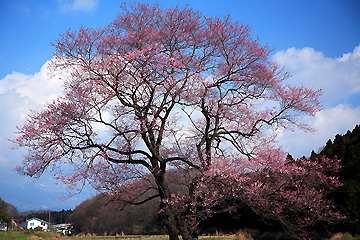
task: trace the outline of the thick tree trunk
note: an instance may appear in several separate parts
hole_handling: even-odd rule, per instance
[[[164,177],[165,173],[163,172],[159,172],[158,174],[154,176],[159,190],[160,200],[161,198],[160,208],[165,210],[164,211],[161,215],[161,219],[166,227],[169,237],[170,240],[179,240],[178,234],[179,234],[174,213],[165,204],[163,200],[168,199],[170,196],[170,191]]]
[[[166,225],[168,232],[170,240],[175,239],[179,239],[178,237],[179,233],[181,235],[183,240],[190,240],[198,238],[196,237],[198,236],[193,236],[189,230],[187,224],[181,217],[175,213],[171,212],[171,210],[169,210],[169,211],[166,215]]]
[[[187,223],[182,219],[180,215],[173,210],[171,206],[165,206],[164,200],[170,198],[171,194],[170,190],[166,182],[165,177],[165,172],[159,172],[155,177],[154,175],[159,190],[160,200],[161,198],[160,208],[164,208],[164,211],[161,217],[167,229],[169,236],[170,240],[179,240],[179,234],[181,235],[183,240],[191,240],[197,238],[197,237],[192,236],[191,232],[189,231]]]
[[[170,240],[177,240],[179,239],[178,235],[181,235],[183,240],[191,240],[197,238],[197,237],[192,236],[185,221],[178,214],[174,213],[171,209],[167,208],[166,209],[163,215],[162,214],[162,219],[167,229]]]
[[[176,226],[176,222],[174,216],[171,215],[173,214],[166,214],[167,219],[165,220],[166,222],[165,224],[168,232],[169,238],[171,240],[179,240],[178,234],[178,230]]]
[[[195,236],[194,238],[188,229],[188,226],[184,220],[180,218],[182,217],[181,216],[177,216],[177,225],[181,235],[183,239],[184,240],[191,240],[196,238]]]

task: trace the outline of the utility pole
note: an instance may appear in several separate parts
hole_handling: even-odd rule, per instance
[[[51,212],[49,209],[49,219],[48,230],[51,231]]]

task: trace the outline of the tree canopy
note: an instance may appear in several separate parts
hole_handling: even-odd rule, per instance
[[[320,110],[319,97],[320,91],[290,85],[287,80],[290,76],[268,57],[272,50],[260,44],[259,39],[252,36],[250,28],[232,20],[230,16],[219,18],[208,17],[187,7],[162,8],[157,5],[137,4],[122,4],[122,11],[109,25],[97,29],[81,28],[75,31],[70,30],[53,43],[56,51],[50,66],[54,74],[62,74],[64,82],[64,95],[46,106],[43,111],[33,112],[29,117],[27,123],[20,127],[14,142],[20,147],[28,148],[28,153],[16,171],[37,178],[47,169],[52,170],[54,176],[72,189],[80,189],[86,182],[102,192],[106,192],[120,204],[140,204],[156,198],[160,200],[160,213],[171,239],[177,239],[180,233],[185,240],[196,237],[198,223],[218,211],[233,211],[236,201],[248,205],[265,216],[279,219],[288,230],[296,234],[304,232],[306,227],[318,221],[334,221],[343,217],[333,209],[332,203],[321,201],[323,189],[340,185],[336,178],[331,178],[322,173],[323,165],[303,159],[295,162],[286,159],[285,154],[274,145],[274,131],[279,128],[299,128],[310,130],[301,120],[302,115],[313,115]],[[168,178],[174,178],[185,191],[175,192],[168,184]],[[338,159],[327,159],[326,167],[336,171],[338,167]],[[211,207],[221,206],[220,210]]]
[[[6,223],[8,227],[11,220],[11,216],[9,214],[8,210],[9,204],[5,202],[5,201],[1,199],[1,196],[0,199],[0,223]]]

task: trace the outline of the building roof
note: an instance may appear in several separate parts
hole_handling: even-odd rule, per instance
[[[41,222],[44,223],[48,224],[48,222],[35,217],[32,218],[25,221],[27,221],[27,222],[32,220],[36,220]]]

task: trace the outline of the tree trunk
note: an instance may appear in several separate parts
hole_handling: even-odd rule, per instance
[[[192,235],[189,230],[188,227],[188,226],[184,220],[180,218],[182,217],[181,216],[177,216],[177,222],[178,228],[183,239],[184,240],[191,240],[197,238],[197,237],[192,236]]]
[[[187,223],[181,217],[181,216],[172,209],[172,206],[164,206],[166,201],[162,201],[169,198],[170,198],[171,194],[170,190],[166,182],[165,177],[165,172],[159,172],[155,177],[156,182],[158,186],[160,198],[161,199],[160,208],[165,210],[161,215],[162,221],[163,221],[167,229],[170,240],[179,240],[179,234],[181,235],[183,240],[189,240],[196,239],[198,236],[193,236],[191,232],[189,231]]]
[[[164,172],[160,172],[154,176],[157,184],[160,197],[161,201],[160,205],[160,209],[164,209],[164,211],[160,216],[161,219],[165,226],[166,226],[169,237],[170,240],[179,240],[178,236],[179,232],[177,226],[174,213],[173,212],[169,207],[170,206],[165,206],[165,204],[163,200],[168,199],[170,196],[170,191],[168,187],[164,177],[165,173]]]
[[[166,218],[168,218],[164,221],[167,223],[165,223],[169,237],[170,240],[179,240],[178,233],[179,232],[177,228],[175,219],[173,215],[171,214],[166,214]]]

